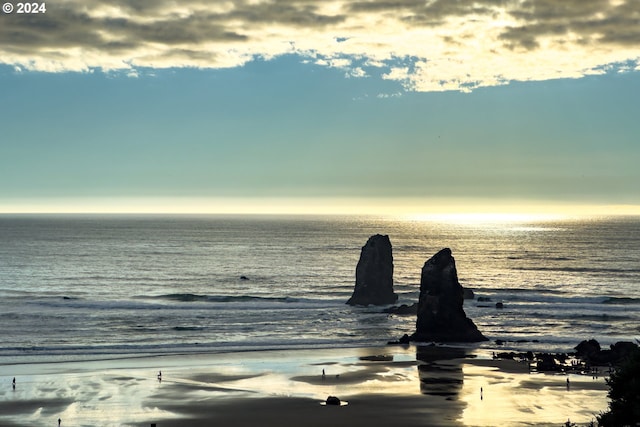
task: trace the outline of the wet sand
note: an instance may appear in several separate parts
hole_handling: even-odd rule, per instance
[[[454,349],[447,347],[394,347],[250,352],[240,353],[179,355],[79,362],[0,365],[0,426],[55,426],[59,417],[63,426],[150,426],[153,422],[158,427],[228,425],[236,427],[294,425],[317,426],[426,426],[507,426],[560,425],[569,419],[584,426],[607,407],[606,385],[603,377],[570,375],[568,388],[566,375],[529,373],[527,365],[512,361],[492,360],[489,351]],[[329,395],[340,397],[342,406],[328,406],[323,403]],[[12,390],[11,379],[16,376],[16,389]],[[161,369],[162,382],[156,378]]]

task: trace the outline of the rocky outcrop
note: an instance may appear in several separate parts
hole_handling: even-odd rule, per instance
[[[370,237],[365,245],[362,249],[359,261],[356,268],[356,281],[353,294],[346,304],[352,305],[384,305],[396,303],[397,297],[393,290],[393,264],[392,247],[388,236],[378,234]]]
[[[602,349],[598,341],[591,339],[580,342],[575,348],[577,357],[589,364],[594,365],[616,365],[628,358],[633,352],[638,351],[638,345],[632,342],[619,341],[614,344],[611,344],[609,349]]]
[[[463,308],[463,289],[458,280],[455,262],[450,249],[444,248],[427,261],[422,268],[416,327],[416,332],[411,336],[412,341],[461,342],[477,342],[487,340],[477,328],[471,319],[467,318]]]

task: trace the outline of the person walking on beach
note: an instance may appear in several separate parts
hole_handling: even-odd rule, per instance
[[[159,382],[163,381],[162,380],[162,373],[160,370],[157,376]]]
[[[58,422],[58,426],[60,427],[61,423],[61,419],[59,417]]]
[[[16,385],[16,380],[14,376],[12,383],[12,386],[15,391]]]

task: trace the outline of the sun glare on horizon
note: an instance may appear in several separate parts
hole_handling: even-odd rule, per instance
[[[485,224],[539,222],[595,217],[620,216],[640,216],[640,205],[578,205],[543,203],[514,203],[496,200],[492,204],[486,201],[395,199],[341,198],[132,198],[98,199],[33,200],[0,205],[0,213],[9,214],[174,214],[277,215],[358,215],[402,218],[413,221],[428,221],[467,224]]]
[[[488,212],[468,212],[464,213],[448,213],[426,214],[408,215],[406,218],[417,221],[424,221],[474,225],[483,224],[514,223],[525,223],[551,221],[562,220],[570,218],[570,215],[562,214],[523,213]]]

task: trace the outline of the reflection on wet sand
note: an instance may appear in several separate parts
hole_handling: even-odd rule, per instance
[[[464,377],[462,366],[462,361],[467,355],[466,349],[450,348],[442,349],[442,348],[430,346],[418,346],[416,349],[416,358],[420,384],[420,392],[425,395],[438,396],[446,396],[451,400],[457,396],[462,388]]]
[[[12,375],[0,378],[8,386],[0,390],[0,425],[45,427],[56,424],[58,417],[67,425],[136,426],[145,427],[154,422],[164,427],[224,425],[245,426],[261,425],[350,426],[354,425],[385,426],[389,425],[420,426],[557,426],[568,419],[583,426],[607,406],[606,385],[603,378],[570,375],[570,389],[566,385],[567,376],[529,373],[527,366],[512,360],[494,360],[488,351],[440,346],[396,346],[392,347],[259,352],[229,354],[158,357],[57,364],[12,365],[11,369],[18,375],[16,390],[11,389]],[[350,404],[333,408],[322,404],[329,396],[336,396]],[[155,377],[162,368],[162,383]]]

